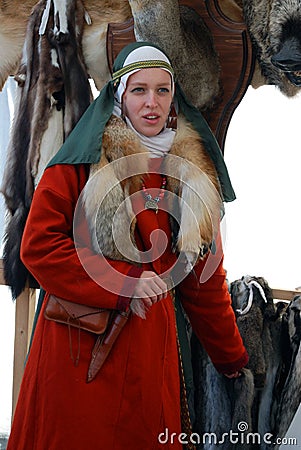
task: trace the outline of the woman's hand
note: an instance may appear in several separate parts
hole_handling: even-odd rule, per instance
[[[143,271],[138,281],[134,290],[130,307],[133,313],[137,315],[142,318],[145,318],[147,310],[155,303],[167,297],[167,291],[168,289],[166,284],[155,272],[151,271]]]

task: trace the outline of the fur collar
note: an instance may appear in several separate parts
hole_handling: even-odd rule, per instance
[[[106,127],[103,138],[102,153],[99,163],[91,166],[90,177],[83,193],[84,206],[90,229],[94,249],[109,258],[140,263],[140,253],[136,247],[134,238],[135,218],[131,203],[130,196],[141,190],[142,175],[148,171],[148,163],[149,153],[141,144],[135,133],[127,128],[122,119],[112,116]],[[169,207],[174,214],[177,209],[178,224],[173,224],[172,228],[177,230],[174,239],[174,247],[179,252],[184,252],[189,263],[193,265],[198,257],[203,254],[213,240],[218,230],[222,205],[219,183],[215,169],[201,142],[199,135],[183,117],[178,118],[178,129],[171,149],[168,155],[164,160],[164,174],[167,178],[167,190],[172,191]]]

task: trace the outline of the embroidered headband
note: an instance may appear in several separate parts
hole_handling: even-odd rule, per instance
[[[145,61],[139,61],[129,64],[125,66],[121,69],[117,71],[112,74],[112,80],[114,81],[118,80],[124,75],[137,70],[147,68],[161,68],[166,70],[170,72],[172,76],[174,76],[174,72],[172,66],[168,63],[164,61],[160,60],[147,60]]]
[[[122,97],[125,91],[129,77],[136,72],[143,69],[154,68],[160,68],[166,71],[170,74],[172,83],[172,96],[174,93],[174,72],[169,59],[159,48],[151,45],[145,45],[145,46],[132,49],[127,55],[121,67],[119,66],[117,70],[113,70],[112,80],[115,92],[115,98],[121,105],[122,101]]]

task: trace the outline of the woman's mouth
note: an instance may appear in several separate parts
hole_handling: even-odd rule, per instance
[[[144,115],[143,118],[150,121],[155,121],[159,119],[160,117],[160,116],[152,114],[147,114],[149,115]]]

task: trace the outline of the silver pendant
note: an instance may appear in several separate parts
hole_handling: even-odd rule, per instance
[[[145,208],[148,209],[155,211],[156,215],[158,212],[158,203],[153,199],[148,199],[150,200],[146,200],[145,204]]]

